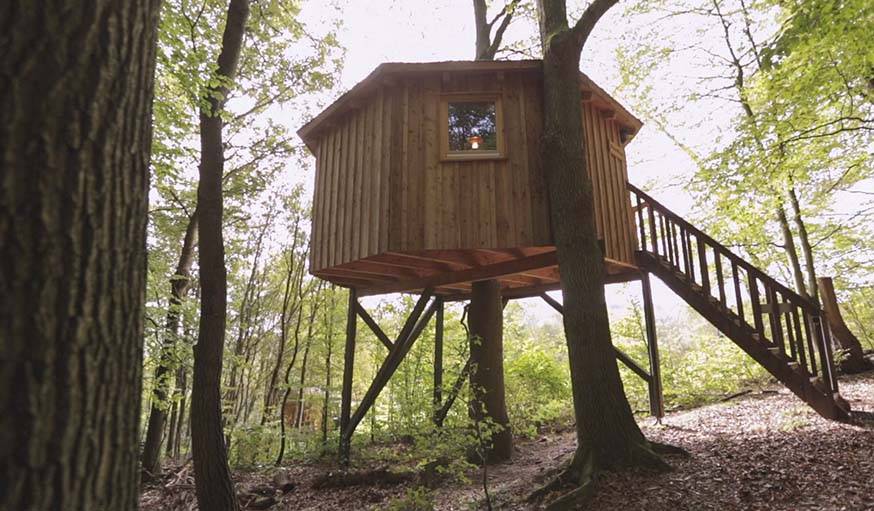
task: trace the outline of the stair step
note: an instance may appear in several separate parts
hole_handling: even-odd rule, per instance
[[[821,392],[825,393],[827,390],[825,386],[824,382],[821,377],[817,376],[809,378],[811,385]]]

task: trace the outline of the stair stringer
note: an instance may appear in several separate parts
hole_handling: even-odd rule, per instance
[[[650,252],[637,251],[637,258],[640,266],[655,275],[675,293],[750,356],[786,387],[823,417],[833,420],[846,420],[849,416],[849,411],[841,407],[830,393],[817,387],[803,370],[795,370],[789,364],[789,360],[770,351],[774,345],[767,341],[756,341],[754,330],[748,326],[734,313],[720,306],[715,305],[705,296],[697,291],[684,279],[678,277],[673,269],[663,264]]]

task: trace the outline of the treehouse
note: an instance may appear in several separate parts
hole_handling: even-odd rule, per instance
[[[469,293],[471,280],[498,277],[505,295],[522,296],[558,286],[546,187],[540,161],[542,123],[540,61],[505,62],[449,62],[418,64],[383,64],[298,132],[315,156],[317,165],[313,215],[310,268],[314,275],[365,294],[420,290],[431,285],[437,294],[460,297]],[[641,127],[640,122],[585,75],[580,73],[580,93],[589,158],[589,170],[595,190],[596,225],[603,244],[606,271],[613,279],[639,275],[634,262],[635,228],[628,193],[624,147]]]
[[[347,462],[351,436],[426,325],[435,317],[434,422],[441,424],[471,365],[484,374],[502,374],[501,301],[538,295],[561,314],[563,305],[545,293],[560,287],[541,152],[543,126],[541,65],[539,61],[488,62],[384,63],[297,132],[317,159],[312,218],[310,271],[316,276],[350,289],[340,416],[340,455]],[[605,283],[641,280],[649,364],[640,364],[617,349],[617,358],[648,383],[652,415],[663,415],[655,323],[649,277],[652,273],[805,402],[826,418],[845,419],[851,411],[838,392],[827,317],[818,304],[792,291],[628,182],[625,147],[640,129],[642,123],[582,72],[578,82],[588,169],[594,193],[594,219],[604,259]],[[470,336],[481,338],[481,348],[472,343],[469,362],[445,397],[442,379],[443,309],[446,300],[470,300]],[[353,414],[352,380],[358,319],[362,320],[389,352]],[[391,340],[358,301],[358,296],[408,291],[420,297],[396,337]],[[503,409],[503,378],[480,386]],[[500,424],[506,424],[506,412],[491,415]]]

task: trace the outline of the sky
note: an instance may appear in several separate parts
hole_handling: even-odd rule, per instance
[[[427,1],[419,0],[345,0],[337,3],[312,1],[305,3],[301,14],[306,23],[317,25],[335,20],[342,15],[343,22],[338,34],[339,43],[345,48],[345,58],[339,87],[322,98],[328,103],[356,84],[382,62],[419,62],[473,59],[475,37],[472,2],[468,0]],[[629,180],[636,185],[647,185],[661,201],[681,215],[687,213],[691,204],[691,197],[675,184],[693,170],[687,156],[656,130],[646,126],[626,148],[629,165]],[[602,18],[588,41],[582,57],[582,70],[608,92],[614,91],[620,80],[614,53],[617,46],[634,28],[628,24],[618,6]],[[653,290],[657,316],[683,318],[686,309],[678,298],[657,280],[653,278]],[[639,283],[627,285],[612,285],[607,287],[608,306],[613,318],[623,316],[632,296],[640,297]],[[534,322],[557,321],[557,314],[540,299],[524,300],[526,314]],[[532,20],[520,19],[512,24],[504,38],[509,41],[526,38],[536,34],[537,28]],[[312,169],[298,169],[298,178],[306,182],[311,190]],[[569,0],[569,10],[574,11],[574,0]],[[489,18],[497,11],[494,6],[489,13]],[[624,103],[620,93],[615,98]],[[560,293],[552,294],[560,301]],[[665,86],[671,86],[666,79]]]

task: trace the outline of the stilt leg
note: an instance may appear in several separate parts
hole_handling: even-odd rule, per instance
[[[662,386],[660,371],[659,355],[651,287],[648,273],[644,272],[641,281],[644,306],[644,314],[651,378],[649,384],[649,394],[651,414],[660,420],[664,415],[664,408]]]
[[[340,425],[340,438],[339,453],[341,465],[349,465],[350,438],[345,433],[350,420],[353,377],[357,319],[356,311],[357,299],[357,293],[354,288],[350,288],[347,315],[346,339],[344,355],[344,369],[341,396]]]
[[[434,421],[436,425],[440,425],[437,414],[442,405],[443,365],[443,344],[444,322],[444,303],[442,298],[438,298],[435,322],[434,370],[433,406],[434,408]]]

